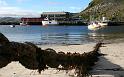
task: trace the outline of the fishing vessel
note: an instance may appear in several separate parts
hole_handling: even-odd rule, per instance
[[[98,30],[104,28],[108,25],[108,21],[104,19],[106,18],[104,16],[102,21],[93,21],[88,24],[88,29],[91,30]]]
[[[47,18],[45,18],[42,22],[42,24],[43,26],[48,25],[57,25],[59,23],[55,20],[50,20]]]
[[[107,22],[100,22],[96,21],[98,22],[92,22],[88,25],[88,29],[91,30],[98,30],[106,27],[108,24]]]

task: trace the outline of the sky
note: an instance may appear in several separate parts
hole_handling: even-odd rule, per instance
[[[19,17],[18,16],[22,17],[20,16],[25,17],[39,17],[42,12],[60,12],[64,11],[67,12],[71,12],[76,13],[81,11],[86,8],[91,1],[92,0],[0,0],[0,17],[9,16],[13,17],[15,16]]]

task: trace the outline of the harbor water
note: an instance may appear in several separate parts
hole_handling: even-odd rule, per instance
[[[4,34],[10,41],[21,42],[31,42],[35,44],[45,45],[50,44],[48,45],[53,44],[61,44],[59,45],[66,44],[82,44],[101,41],[103,40],[106,41],[114,41],[112,42],[119,41],[123,41],[124,35],[124,26],[109,26],[106,28],[96,31],[91,31],[86,28],[88,27],[83,25],[81,26],[76,26],[78,25],[72,26],[63,26],[65,25],[61,26],[38,26],[34,25],[28,26],[21,26],[17,25],[13,28],[8,25],[0,25],[0,32]]]

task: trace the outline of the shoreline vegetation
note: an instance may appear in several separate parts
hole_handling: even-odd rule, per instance
[[[40,72],[44,70],[49,68],[47,67],[56,68],[58,70],[71,70],[75,69],[75,74],[76,72],[77,77],[85,77],[90,75],[90,73],[89,72],[98,60],[98,57],[102,55],[102,54],[99,53],[99,49],[103,43],[100,43],[102,42],[96,44],[93,50],[89,52],[85,52],[82,54],[76,52],[74,53],[69,52],[65,53],[63,51],[61,52],[57,52],[54,50],[50,48],[48,48],[44,50],[29,42],[24,43],[10,42],[9,41],[3,34],[0,34],[0,56],[1,61],[0,68],[4,67],[10,63],[12,61],[18,61],[24,66],[29,69],[33,69],[34,70],[38,69],[39,74]],[[3,60],[3,64],[2,62]]]

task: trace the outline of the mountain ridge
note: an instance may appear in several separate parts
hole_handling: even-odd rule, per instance
[[[89,21],[90,20],[90,16],[93,15],[94,15],[94,19],[97,20],[98,20],[102,17],[107,17],[108,20],[115,21],[124,21],[124,0],[92,0],[89,4],[87,8],[84,10],[80,12],[79,16],[80,16],[85,20]]]

